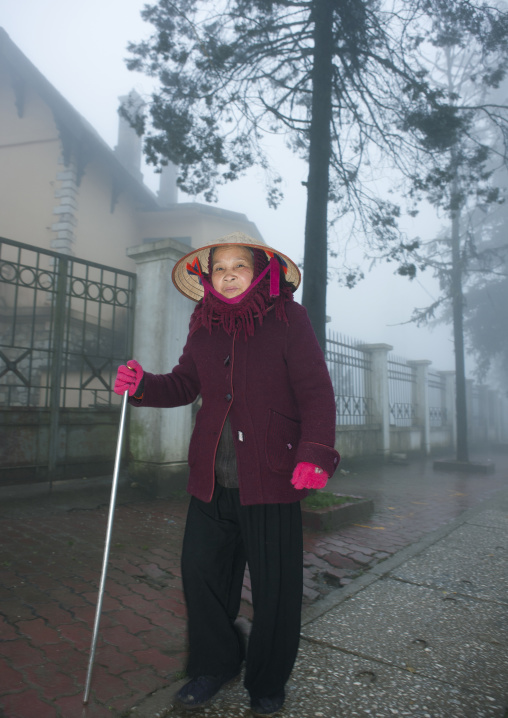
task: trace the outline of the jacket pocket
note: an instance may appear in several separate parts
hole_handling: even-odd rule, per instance
[[[296,458],[297,448],[300,437],[300,422],[284,416],[270,409],[266,439],[266,457],[269,468],[273,471],[281,473],[291,473],[296,463]]]

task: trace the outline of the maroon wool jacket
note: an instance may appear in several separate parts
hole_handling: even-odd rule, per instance
[[[275,312],[268,312],[260,326],[257,322],[254,334],[246,340],[243,334],[230,336],[221,328],[214,328],[211,333],[202,327],[189,337],[176,367],[168,374],[144,373],[144,393],[141,401],[130,401],[137,406],[173,407],[192,403],[200,393],[203,402],[197,414],[195,426],[190,442],[188,459],[190,470],[187,492],[207,503],[212,497],[215,481],[214,467],[216,450],[225,420],[229,412],[236,453],[241,504],[286,503],[302,500],[309,492],[295,489],[290,482],[293,470],[298,462],[309,462],[321,467],[331,476],[341,459],[335,449],[335,404],[333,388],[323,356],[305,309],[296,302],[288,302],[286,308],[289,324],[276,319]]]

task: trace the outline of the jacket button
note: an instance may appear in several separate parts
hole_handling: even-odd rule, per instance
[[[225,397],[226,401],[230,401],[232,399],[232,395],[229,393],[225,395]]]

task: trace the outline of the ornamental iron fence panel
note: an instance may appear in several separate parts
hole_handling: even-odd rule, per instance
[[[328,333],[325,356],[334,389],[336,405],[336,420],[338,425],[363,425],[368,424],[372,416],[372,410],[371,399],[368,394],[369,380],[369,375],[371,371],[371,364],[370,355],[357,347],[363,343],[335,333]]]
[[[445,402],[445,383],[442,376],[439,372],[429,370],[427,383],[428,389],[429,417],[430,427],[435,428],[441,428],[447,425],[447,414]]]
[[[119,398],[111,392],[117,366],[129,356],[132,343],[135,274],[6,239],[0,237],[0,405],[17,411],[50,410],[49,451],[50,475],[56,461],[60,410],[70,409],[118,410]]]
[[[408,364],[405,359],[389,354],[388,357],[388,387],[390,418],[390,424],[397,427],[409,427],[413,425],[416,415],[416,407],[414,404],[414,386],[416,382],[414,368]]]

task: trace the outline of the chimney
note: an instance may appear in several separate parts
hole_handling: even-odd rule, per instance
[[[119,114],[118,143],[114,150],[115,154],[127,170],[137,179],[143,183],[143,176],[141,170],[142,144],[142,139],[126,119]],[[142,110],[144,103],[139,94],[134,89],[128,95],[119,97],[120,102],[120,106],[127,110],[128,114],[133,118]]]
[[[178,200],[177,195],[177,186],[176,182],[177,176],[177,168],[173,163],[168,163],[168,165],[162,167],[160,178],[158,196],[158,202],[160,206],[165,207],[176,204]]]

